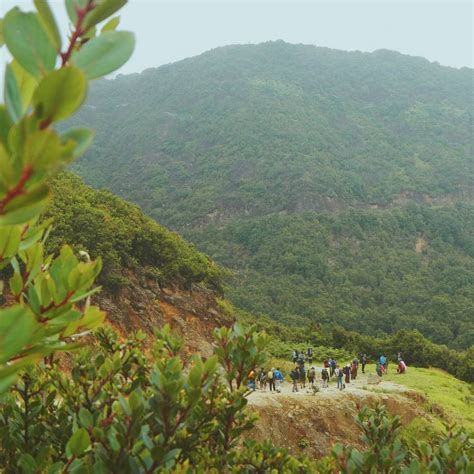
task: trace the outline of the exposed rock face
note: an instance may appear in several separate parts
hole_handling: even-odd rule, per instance
[[[198,287],[192,287],[190,291],[177,288],[161,288],[155,280],[131,273],[126,276],[130,284],[115,294],[104,292],[95,298],[94,304],[98,304],[107,314],[107,321],[123,335],[136,331],[141,330],[151,337],[155,328],[161,327],[165,324],[169,324],[173,330],[184,338],[186,349],[189,353],[198,351],[204,356],[209,356],[211,352],[212,333],[216,327],[227,326],[233,323],[231,318],[223,314],[217,303],[215,294],[211,291]]]
[[[364,404],[374,408],[377,404],[383,404],[392,415],[399,415],[403,425],[407,424],[417,417],[431,418],[415,398],[410,391],[397,393],[383,394],[359,391],[358,393],[343,392],[328,396],[321,394],[302,396],[294,396],[282,394],[265,394],[255,399],[250,396],[249,403],[250,409],[258,414],[258,420],[254,429],[250,432],[249,436],[259,441],[270,439],[275,446],[289,449],[292,454],[301,454],[317,458],[327,455],[336,443],[361,448],[360,432],[354,419]]]

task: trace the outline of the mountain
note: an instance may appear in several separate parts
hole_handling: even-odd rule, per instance
[[[236,271],[229,294],[236,306],[295,324],[309,320],[324,324],[335,323],[367,333],[390,333],[402,328],[417,328],[432,340],[465,349],[474,343],[473,300],[474,275],[472,129],[472,69],[457,70],[386,50],[369,53],[352,53],[301,45],[292,45],[279,41],[257,45],[221,47],[199,56],[145,72],[96,83],[76,123],[86,123],[98,131],[94,146],[75,168],[91,186],[106,187],[141,206],[145,213],[179,232],[218,261]]]

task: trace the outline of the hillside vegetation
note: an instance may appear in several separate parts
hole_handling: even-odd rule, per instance
[[[189,288],[196,283],[217,291],[221,291],[222,279],[222,270],[205,255],[199,252],[177,234],[166,229],[142,213],[138,207],[130,204],[107,191],[97,191],[83,184],[79,177],[64,172],[56,178],[52,184],[54,198],[44,217],[53,219],[55,225],[48,241],[50,251],[56,251],[64,242],[68,242],[79,250],[85,250],[94,258],[101,256],[105,265],[101,276],[103,284],[110,290],[118,289],[122,285],[128,284],[124,269],[133,269],[146,274],[163,286],[174,285]]]
[[[279,42],[258,45],[224,47],[174,64],[96,84],[76,123],[89,122],[98,130],[94,147],[75,167],[90,185],[105,186],[140,205],[148,215],[175,229],[221,263],[237,271],[229,294],[236,306],[295,324],[304,319],[322,323],[335,323],[367,333],[392,333],[401,328],[417,328],[434,341],[465,349],[474,343],[472,292],[474,283],[472,202],[472,70],[448,68],[393,52],[351,53]]]

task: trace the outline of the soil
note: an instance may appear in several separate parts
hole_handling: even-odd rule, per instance
[[[341,391],[337,389],[335,384],[331,383],[329,388],[320,388],[316,394],[308,387],[292,394],[292,383],[285,382],[280,393],[258,390],[250,394],[248,398],[249,406],[259,417],[257,424],[249,436],[259,441],[270,439],[274,446],[288,448],[292,454],[303,454],[313,457],[320,457],[328,454],[335,443],[357,447],[361,447],[360,434],[354,419],[364,404],[373,407],[379,404],[385,405],[391,414],[400,416],[403,424],[407,424],[416,417],[429,417],[414,397],[412,391],[401,385],[383,381],[377,385],[367,385],[367,375],[359,375],[356,381],[346,384],[346,388]]]
[[[224,314],[217,303],[216,295],[211,291],[194,285],[189,291],[178,287],[161,288],[154,280],[131,272],[127,275],[128,285],[117,293],[103,292],[92,302],[107,312],[107,320],[121,335],[126,335],[133,331],[142,330],[152,341],[154,329],[161,327],[165,324],[169,324],[173,331],[183,337],[186,353],[200,352],[202,356],[207,357],[212,354],[212,335],[215,327],[228,326],[233,323],[233,319]]]

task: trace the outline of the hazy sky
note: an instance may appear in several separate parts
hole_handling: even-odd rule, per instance
[[[366,1],[352,0],[275,1],[265,0],[256,1],[244,0],[239,2],[227,0],[209,2],[197,1],[131,0],[123,12],[122,28],[134,31],[137,37],[137,48],[132,59],[120,72],[135,72],[198,54],[214,47],[238,43],[252,43],[280,39],[293,43],[304,43],[348,50],[371,51],[382,48],[397,50],[411,55],[422,56],[442,64],[456,67],[473,66],[473,7],[471,1],[383,0]],[[0,0],[1,15],[14,4],[20,4],[26,9],[32,4],[31,0]],[[52,0],[63,16],[63,2]]]

